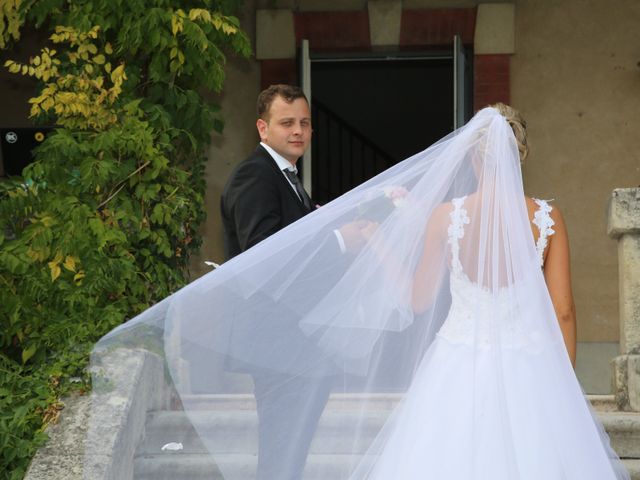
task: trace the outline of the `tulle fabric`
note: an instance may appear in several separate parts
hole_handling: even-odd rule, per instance
[[[319,209],[209,273],[107,335],[94,347],[94,373],[99,378],[106,351],[150,349],[166,363],[167,387],[175,392],[222,479],[256,478],[252,464],[239,469],[228,461],[226,438],[242,438],[253,455],[260,438],[271,438],[271,471],[279,472],[273,479],[489,479],[493,480],[546,479],[629,479],[589,407],[571,367],[543,277],[526,208],[517,146],[509,125],[495,109],[482,109],[469,123],[422,152],[402,162]],[[348,223],[372,221],[378,226],[363,247],[342,252],[335,232]],[[259,387],[264,399],[298,383],[304,387],[278,399],[277,408],[286,413],[280,421],[260,424],[252,397]],[[219,422],[215,429],[203,411],[214,412],[222,399],[228,405],[244,404],[245,422]],[[312,442],[303,475],[291,474],[287,468],[300,437]],[[309,412],[318,408],[322,415],[316,424]],[[290,436],[276,435],[286,422]],[[91,424],[102,422],[95,414]]]

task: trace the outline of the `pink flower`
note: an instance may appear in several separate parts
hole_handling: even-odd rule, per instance
[[[385,196],[391,200],[395,207],[399,207],[403,205],[409,192],[405,187],[401,186],[388,186],[383,189]]]

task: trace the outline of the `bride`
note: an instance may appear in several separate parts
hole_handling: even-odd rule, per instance
[[[131,353],[160,340],[153,354],[163,357],[168,371],[166,390],[174,391],[197,436],[184,441],[201,442],[211,462],[211,478],[254,479],[257,438],[267,429],[280,429],[282,424],[258,425],[248,371],[263,370],[273,381],[269,387],[274,393],[302,377],[332,390],[319,424],[309,424],[302,408],[280,416],[289,431],[310,432],[313,439],[303,478],[308,479],[612,480],[629,478],[585,398],[574,373],[576,337],[566,227],[557,205],[524,196],[520,164],[527,154],[525,123],[513,108],[500,104],[479,111],[469,123],[425,150],[400,163],[243,253],[107,335],[96,346],[93,359],[101,366],[114,348]],[[365,245],[355,253],[323,248],[343,225],[364,220],[375,224]],[[281,442],[272,448],[272,470],[281,472],[277,480],[297,480],[287,471],[294,438],[273,437]],[[313,389],[299,394],[313,406]],[[90,430],[103,420],[93,414]],[[97,391],[93,402],[108,401]]]

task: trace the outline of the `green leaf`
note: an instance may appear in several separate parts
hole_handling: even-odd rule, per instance
[[[24,23],[44,30],[50,25],[74,25],[58,29],[57,54],[37,55],[42,69],[47,57],[55,62],[56,72],[40,78],[33,98],[43,96],[44,89],[65,77],[64,91],[77,100],[62,102],[39,120],[59,126],[34,151],[35,161],[25,169],[23,181],[0,181],[0,278],[4,295],[0,307],[0,472],[10,472],[16,480],[23,477],[32,455],[43,441],[41,412],[70,386],[64,383],[86,367],[90,346],[112,328],[180,288],[186,281],[186,263],[201,242],[196,232],[204,217],[204,155],[213,128],[222,129],[221,117],[217,121],[210,115],[220,107],[209,104],[203,93],[207,87],[220,90],[224,77],[225,54],[245,55],[250,49],[245,34],[225,32],[224,25],[239,26],[233,19],[225,18],[241,1],[205,2],[209,14],[223,29],[218,31],[201,17],[194,23],[185,18],[194,2],[161,2],[150,8],[143,2],[73,2],[51,0],[24,3]],[[82,58],[77,49],[86,40],[70,40],[99,24],[101,28],[91,38]],[[171,18],[181,9],[184,28],[172,36]],[[50,374],[62,379],[59,387],[50,384]],[[193,240],[183,246],[186,225]],[[51,257],[61,251],[60,259]]]
[[[33,344],[28,347],[27,348],[22,350],[22,356],[21,354],[22,362],[24,364],[30,359],[31,359],[36,352],[37,350],[37,344]]]

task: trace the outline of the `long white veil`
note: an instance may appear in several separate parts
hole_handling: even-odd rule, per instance
[[[278,474],[273,480],[288,479],[287,465],[299,439],[276,434],[282,427],[308,436],[311,441],[303,478],[314,479],[582,479],[628,479],[591,412],[571,367],[539,263],[525,202],[517,144],[508,123],[495,109],[485,108],[464,127],[294,223],[181,290],[105,336],[93,350],[94,395],[87,453],[93,463],[109,422],[103,405],[119,387],[110,366],[142,352],[157,359],[163,373],[153,378],[154,388],[136,388],[149,372],[123,377],[139,403],[147,395],[153,412],[132,408],[125,422],[145,425],[137,439],[142,444],[155,434],[183,448],[170,454],[175,463],[180,455],[205,455],[213,478],[235,480],[255,478],[259,438],[271,438],[269,462]],[[263,398],[303,381],[304,390],[291,394],[291,406],[279,396],[280,421],[259,424],[254,397],[254,378],[264,379]],[[342,251],[335,232],[350,222],[371,221],[377,224],[366,244],[357,250]],[[194,447],[179,435],[175,422],[153,423],[164,412],[188,423]],[[137,460],[167,454],[158,443],[154,450],[135,450]],[[321,417],[314,422],[299,402],[320,406]]]

